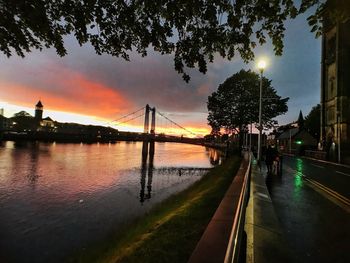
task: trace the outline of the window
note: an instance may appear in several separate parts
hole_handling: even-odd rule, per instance
[[[331,38],[327,40],[326,49],[326,58],[325,60],[326,64],[330,64],[334,62],[335,62],[336,56],[336,35],[334,34]]]

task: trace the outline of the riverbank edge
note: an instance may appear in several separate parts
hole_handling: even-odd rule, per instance
[[[129,223],[125,224],[122,231],[118,231],[110,235],[107,239],[95,244],[92,246],[78,252],[69,259],[69,262],[139,262],[140,258],[145,262],[187,262],[215,212],[237,172],[241,164],[241,160],[237,155],[228,159],[218,166],[212,169],[200,180],[185,190],[170,197],[162,202],[152,209],[145,215]]]

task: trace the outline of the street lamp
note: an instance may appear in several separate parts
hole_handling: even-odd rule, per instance
[[[340,111],[337,111],[337,131],[338,147],[338,163],[341,163],[341,147],[340,149],[341,145],[341,125],[340,121],[341,115]]]
[[[262,123],[262,87],[263,73],[266,66],[266,62],[264,60],[260,60],[258,63],[258,68],[260,72],[260,87],[259,106],[259,124],[258,131],[259,129],[258,144],[258,162],[260,165],[261,161],[261,142],[262,128],[263,130]]]

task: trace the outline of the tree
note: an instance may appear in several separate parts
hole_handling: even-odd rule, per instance
[[[320,104],[318,104],[312,108],[310,112],[305,118],[304,122],[304,126],[310,134],[316,138],[317,139],[321,139],[319,138],[320,134],[320,120],[321,108]]]
[[[300,128],[304,127],[304,118],[301,110],[300,110],[297,122],[298,123],[298,127],[300,127]]]
[[[212,93],[208,98],[207,106],[208,108],[208,123],[212,128],[217,130],[223,128],[227,130],[234,130],[240,134],[240,146],[243,138],[242,135],[247,129],[248,124],[258,122],[259,112],[259,105],[260,77],[256,72],[241,70],[241,71],[233,75],[220,84],[217,91]],[[262,119],[264,127],[272,127],[276,122],[273,118],[279,115],[286,113],[288,109],[287,104],[288,98],[283,99],[277,95],[276,91],[271,85],[271,81],[264,77],[263,78],[263,98]]]
[[[21,111],[16,113],[12,116],[15,118],[16,117],[32,117],[28,112],[24,111]]]
[[[185,72],[185,68],[198,67],[199,71],[203,73],[207,72],[207,63],[213,61],[215,53],[231,60],[237,52],[246,62],[254,58],[253,49],[256,45],[265,43],[267,37],[271,38],[275,53],[279,56],[283,51],[284,22],[290,18],[294,18],[322,0],[232,0],[181,0],[177,1],[169,0],[112,0],[108,1],[90,0],[34,0],[18,1],[0,0],[0,51],[9,57],[14,52],[23,57],[25,53],[35,49],[54,47],[60,56],[66,55],[67,51],[64,46],[64,35],[74,35],[80,45],[89,42],[98,54],[106,53],[129,60],[129,54],[133,49],[143,56],[147,55],[148,48],[152,46],[154,50],[164,54],[174,54],[174,66],[176,71],[182,74],[184,79],[188,81],[189,77]],[[323,5],[321,4],[314,15],[310,17],[309,23],[314,26],[312,30],[320,32],[321,12]],[[340,2],[347,6],[346,0],[328,0],[332,2]]]
[[[10,119],[10,121],[15,123],[13,130],[20,132],[25,131],[30,131],[28,130],[35,131],[38,124],[38,123],[28,112],[24,111],[22,111],[15,113]]]

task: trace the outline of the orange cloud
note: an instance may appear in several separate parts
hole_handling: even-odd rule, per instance
[[[50,81],[58,88],[53,89],[27,85],[4,82],[0,82],[0,86],[2,91],[1,99],[8,102],[29,107],[33,107],[37,100],[41,99],[44,105],[45,109],[55,110],[107,118],[112,118],[133,108],[132,103],[125,98],[121,93],[111,87],[90,80],[80,74],[73,72],[60,72],[66,74],[59,74]]]
[[[85,75],[55,63],[52,63],[30,73],[19,71],[18,78],[13,76],[0,80],[0,99],[9,103],[30,108],[34,110],[34,106],[40,98],[44,105],[44,117],[47,114],[60,121],[76,122],[86,124],[97,124],[96,121],[101,121],[101,125],[107,125],[112,126],[120,130],[143,131],[144,116],[127,123],[125,125],[121,123],[109,122],[109,120],[115,120],[141,107],[141,105],[137,105],[137,98],[151,98],[154,104],[158,98],[169,97],[191,97],[191,89],[186,89],[182,91],[175,89],[166,90],[162,89],[152,89],[147,85],[148,81],[145,82],[143,86],[136,85],[138,93],[129,93],[125,88],[105,84],[96,80],[92,75]],[[174,113],[170,118],[179,123],[195,134],[202,135],[209,133],[210,129],[202,122],[202,117],[198,118],[195,113],[191,114]],[[160,128],[162,123],[156,123],[156,132],[176,135],[193,136],[189,133],[175,127],[172,130]],[[202,85],[196,93],[206,93],[208,90],[208,85]],[[82,115],[63,116],[62,118],[62,113],[72,113]],[[177,100],[168,100],[169,103],[173,103],[177,106]],[[134,106],[134,101],[127,99],[136,96]],[[53,113],[60,112],[59,116]],[[45,112],[50,109],[50,113]],[[93,118],[89,120],[88,116]]]

